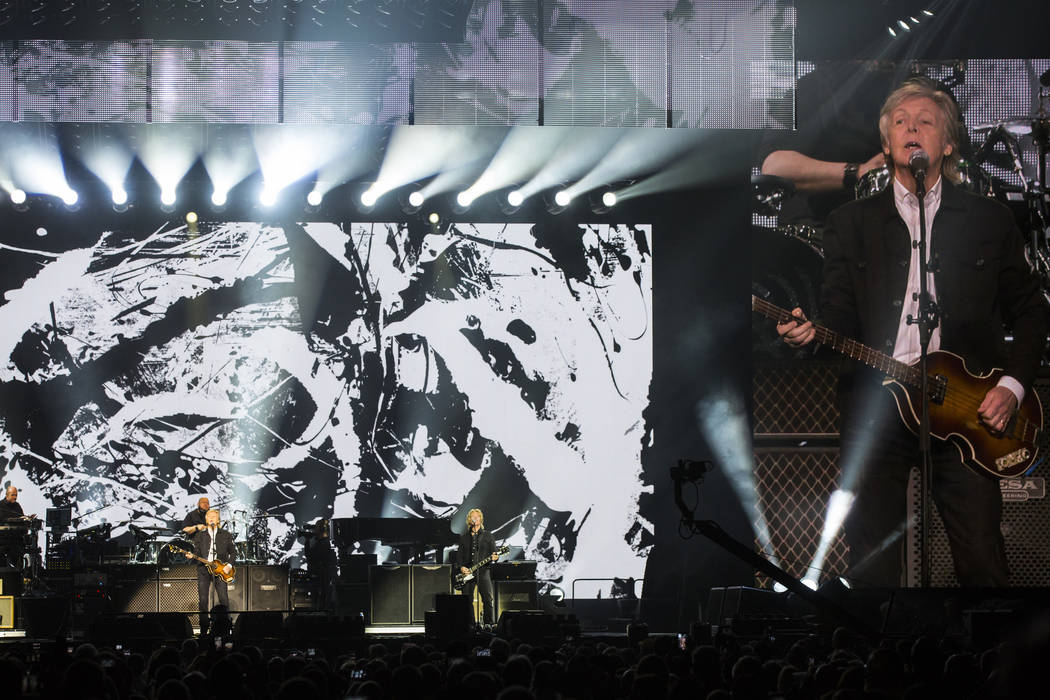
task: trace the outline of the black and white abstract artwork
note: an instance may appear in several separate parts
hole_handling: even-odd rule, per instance
[[[166,527],[181,519],[203,494],[219,506],[238,538],[260,537],[267,560],[297,562],[303,550],[296,529],[325,517],[448,518],[459,529],[468,508],[481,507],[495,536],[538,562],[537,577],[566,584],[586,577],[642,577],[653,529],[639,511],[644,423],[652,376],[652,232],[650,226],[489,224],[201,222],[191,228],[174,222],[149,231],[115,230],[85,235],[73,246],[0,244],[5,259],[0,294],[0,475],[20,487],[26,512],[69,504],[80,527],[108,521],[119,535],[128,525]]]

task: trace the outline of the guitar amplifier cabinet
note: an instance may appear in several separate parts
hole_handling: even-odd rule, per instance
[[[247,576],[242,579],[246,581],[248,610],[253,611],[285,611],[289,609],[289,570],[287,565],[252,565],[247,567],[242,567]]]
[[[530,581],[524,580],[507,580],[505,581],[494,581],[495,591],[496,620],[500,618],[505,611],[528,610],[534,610],[538,608],[538,582],[534,580]]]
[[[425,623],[425,612],[435,610],[435,596],[439,594],[447,594],[451,592],[451,565],[416,565],[411,567],[412,586],[412,604],[411,619],[414,624]]]
[[[148,565],[124,565],[107,567],[108,584],[104,589],[110,603],[107,610],[113,613],[152,613],[158,610],[158,592],[155,567]]]
[[[411,620],[411,566],[374,566],[369,569],[369,589],[371,597],[371,620],[373,625],[390,624],[409,624]]]
[[[13,629],[15,620],[14,605],[14,596],[6,595],[0,597],[0,629]]]
[[[164,564],[158,567],[158,577],[162,580],[196,579],[198,565],[195,563],[187,563],[184,558],[180,556],[181,561],[175,561],[169,564]]]

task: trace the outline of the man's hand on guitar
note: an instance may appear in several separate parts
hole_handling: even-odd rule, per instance
[[[191,552],[186,551],[184,552],[183,552],[185,557],[188,559],[192,559],[193,555]]]
[[[988,391],[978,409],[979,418],[994,432],[1002,433],[1006,428],[1018,405],[1016,396],[1011,390],[1004,386],[996,386]]]
[[[497,561],[499,556],[498,553],[493,553],[491,556],[491,561],[495,562],[496,561]]]
[[[807,320],[801,309],[796,307],[792,312],[792,315],[799,320],[776,325],[778,334],[789,346],[797,348],[805,346],[812,341],[816,334],[816,330],[811,322]]]
[[[232,570],[232,565],[228,564],[226,564],[223,568],[223,572],[227,574],[229,574]]]
[[[461,567],[461,574],[466,575],[470,573],[470,571],[468,567]]]

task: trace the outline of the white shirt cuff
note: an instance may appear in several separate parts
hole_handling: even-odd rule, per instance
[[[1025,391],[1022,385],[1017,380],[1012,377],[1004,375],[998,381],[997,386],[1001,386],[1007,388],[1016,396],[1018,407],[1019,407],[1025,395]]]

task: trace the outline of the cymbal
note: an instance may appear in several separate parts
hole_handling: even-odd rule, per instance
[[[1017,135],[1027,135],[1031,133],[1034,125],[1038,122],[1050,120],[1047,116],[1023,116],[1009,117],[988,122],[973,127],[975,131],[987,131],[1001,127],[1008,132]]]

